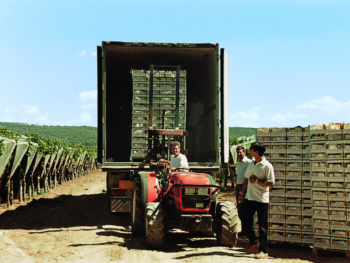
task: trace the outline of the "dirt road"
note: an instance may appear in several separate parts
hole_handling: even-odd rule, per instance
[[[10,210],[1,205],[0,212],[0,262],[155,262],[161,261],[168,262],[245,262],[256,261],[252,255],[248,255],[242,250],[247,244],[247,239],[240,239],[236,248],[231,248],[216,246],[216,238],[194,238],[188,234],[179,232],[173,233],[166,238],[166,245],[160,250],[147,250],[144,238],[132,237],[130,229],[129,214],[110,214],[108,210],[108,199],[105,190],[105,174],[100,170],[96,170],[87,175],[68,182],[53,189],[38,200],[34,200],[27,204],[15,204]],[[287,247],[274,245],[269,251],[270,260],[257,260],[263,262],[350,262],[344,255],[327,254],[319,257],[312,256],[312,250],[307,247],[291,246]],[[219,199],[232,200],[232,193],[222,193]]]

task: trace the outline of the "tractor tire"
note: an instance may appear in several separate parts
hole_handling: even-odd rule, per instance
[[[217,206],[218,225],[216,230],[217,241],[218,245],[220,245],[232,247],[236,246],[238,238],[238,215],[236,207],[233,202],[227,201],[219,202]]]
[[[134,182],[133,190],[132,209],[131,213],[132,231],[132,235],[135,236],[144,236],[145,232],[145,212],[143,204],[141,198],[141,182],[140,178],[136,178]]]
[[[164,243],[164,220],[162,204],[158,202],[153,202],[155,203],[148,203],[147,202],[145,211],[146,219],[146,244],[148,248],[157,248],[161,247]]]

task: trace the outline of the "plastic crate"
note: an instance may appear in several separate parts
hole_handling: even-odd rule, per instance
[[[302,160],[290,160],[288,159],[286,163],[286,170],[289,171],[302,171],[303,169],[303,164]]]
[[[268,232],[268,240],[271,241],[285,242],[285,234],[283,230],[278,231],[274,230]]]
[[[313,245],[314,248],[329,249],[331,248],[331,240],[329,236],[323,236],[325,237],[319,236],[314,236],[314,240]]]

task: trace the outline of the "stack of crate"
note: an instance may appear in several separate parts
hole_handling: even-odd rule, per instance
[[[269,241],[276,242],[282,242],[306,244],[312,245],[313,241],[313,227],[312,216],[311,193],[310,163],[309,146],[309,135],[308,128],[296,127],[294,128],[278,128],[264,129],[262,128],[257,130],[257,141],[263,142],[266,147],[266,152],[265,156],[272,164],[274,168],[275,178],[275,186],[270,190],[269,219]]]
[[[275,187],[270,190],[269,219],[269,241],[306,244],[311,245],[317,250],[322,249],[350,252],[350,124],[330,124],[328,125],[315,125],[304,128],[299,127],[282,129],[272,128],[274,129],[262,128],[257,130],[257,141],[263,142],[267,149],[265,156],[273,164],[276,180]]]
[[[314,249],[327,249],[345,251],[349,251],[349,206],[349,194],[348,181],[350,177],[350,168],[346,167],[348,163],[346,145],[350,144],[346,138],[349,137],[343,124],[330,124],[328,125],[314,125],[310,127],[310,144],[312,189],[313,220],[314,228]]]
[[[131,70],[133,90],[132,113],[132,139],[131,160],[138,159],[142,159],[147,155],[148,141],[150,86],[150,70]],[[155,71],[153,73],[153,114],[152,125],[154,129],[163,129],[163,111],[165,111],[165,129],[175,129],[176,91],[176,71]],[[179,128],[186,131],[186,70],[180,70],[179,87]]]

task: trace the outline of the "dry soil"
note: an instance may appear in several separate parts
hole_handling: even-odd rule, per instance
[[[246,254],[243,249],[248,243],[248,239],[240,238],[237,246],[232,248],[217,246],[215,237],[205,238],[196,238],[184,232],[175,232],[166,237],[166,243],[163,248],[156,250],[150,250],[146,248],[145,239],[141,237],[133,237],[130,230],[130,214],[110,214],[108,208],[108,198],[105,192],[106,185],[105,181],[106,175],[100,169],[86,175],[58,186],[40,198],[28,202],[16,203],[8,209],[3,204],[0,208],[0,262],[140,262],[247,262],[257,261],[264,262],[350,262],[343,253],[324,253],[320,256],[314,256],[310,247],[286,245],[271,245],[269,249],[269,260],[254,260],[254,254]],[[220,200],[234,200],[232,192],[220,193]]]

